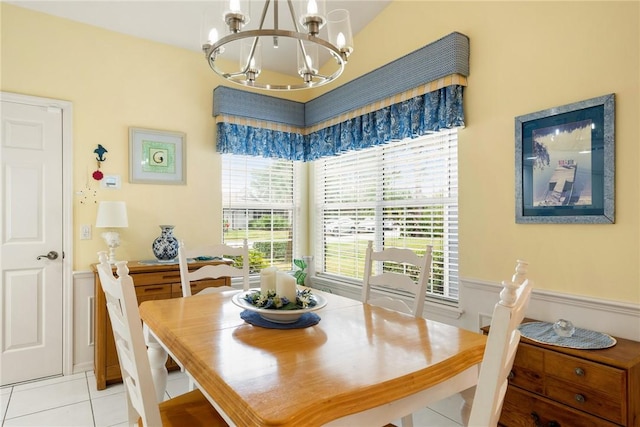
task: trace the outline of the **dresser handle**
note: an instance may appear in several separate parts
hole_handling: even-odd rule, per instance
[[[535,427],[542,427],[542,425],[540,422],[540,418],[538,414],[535,411],[530,414],[533,421]]]
[[[575,368],[574,371],[577,376],[584,376],[585,373],[583,369],[578,367],[579,368]]]
[[[511,370],[508,375],[507,379],[510,380],[512,380],[515,376],[515,374],[513,370]]]
[[[560,427],[560,423],[556,422],[558,421],[553,420],[548,422],[548,427]]]
[[[575,400],[580,403],[584,403],[586,399],[585,398],[584,396],[580,394],[576,394],[575,396]]]

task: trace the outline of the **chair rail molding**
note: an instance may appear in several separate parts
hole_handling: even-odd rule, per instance
[[[526,316],[542,321],[554,322],[561,318],[568,319],[577,327],[593,330],[623,338],[640,341],[640,304],[636,304],[618,301],[592,298],[587,296],[567,294],[543,290],[536,290],[534,280],[534,288]],[[502,286],[496,283],[469,278],[462,278],[460,282],[460,308],[464,313],[462,326],[472,330],[478,330],[483,326],[489,325],[492,310]]]

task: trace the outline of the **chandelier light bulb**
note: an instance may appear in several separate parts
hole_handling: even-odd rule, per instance
[[[341,32],[339,32],[337,36],[336,44],[339,49],[340,49],[344,48],[346,41],[344,34]]]
[[[218,32],[216,28],[212,28],[209,33],[208,38],[208,42],[209,44],[213,44],[218,41],[219,35],[218,37]]]
[[[241,12],[240,3],[240,1],[238,0],[230,0],[229,5],[229,10],[232,12]]]
[[[309,0],[307,4],[307,14],[314,15],[318,14],[318,6],[316,1],[314,0]]]

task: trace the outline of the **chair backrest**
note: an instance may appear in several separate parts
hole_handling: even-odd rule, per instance
[[[423,313],[426,292],[430,275],[432,259],[432,245],[426,245],[425,255],[419,255],[412,250],[401,248],[387,248],[380,251],[373,251],[373,242],[369,240],[366,252],[362,294],[362,301],[368,303],[411,314],[417,317],[421,317]],[[409,307],[402,299],[388,297],[370,298],[372,285],[410,292],[414,297],[413,307]],[[394,263],[403,272],[389,271],[376,271],[378,262]],[[417,276],[417,280],[410,276]],[[404,272],[407,268],[410,272]]]
[[[144,426],[162,426],[161,418],[145,342],[143,332],[133,280],[129,275],[129,270],[125,261],[116,262],[116,269],[117,279],[113,274],[112,265],[108,263],[108,257],[106,252],[99,252],[99,263],[97,267],[101,285],[106,297],[106,303],[113,331],[123,381],[127,397],[129,424],[134,425],[140,417]]]
[[[500,301],[495,305],[490,328],[468,424],[470,426],[496,426],[501,412],[508,383],[508,376],[512,368],[520,336],[518,326],[523,320],[531,295],[532,285],[526,277],[527,262],[518,260],[516,271],[511,281],[502,281],[503,289],[500,294]]]
[[[178,254],[183,297],[191,296],[191,281],[210,278],[229,277],[238,277],[242,278],[243,284],[243,290],[248,290],[250,285],[249,278],[249,252],[247,239],[244,239],[242,247],[235,247],[224,244],[219,244],[203,246],[193,249],[187,249],[183,241],[180,242]],[[241,257],[242,263],[242,267],[237,267],[227,264],[207,265],[190,272],[189,269],[188,260],[192,258],[203,257],[216,257],[221,258],[225,256],[236,256]]]

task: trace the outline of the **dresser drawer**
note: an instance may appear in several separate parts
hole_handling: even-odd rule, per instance
[[[513,386],[509,386],[505,398],[501,415],[499,425],[507,427],[529,427],[544,426],[571,427],[613,427],[618,425],[580,411],[574,410],[563,405]]]
[[[215,287],[224,286],[228,284],[229,279],[224,277],[217,279],[208,279],[191,282],[191,294],[194,295],[204,289],[208,287]],[[172,283],[172,293],[174,297],[181,296],[182,292],[181,283]]]
[[[179,271],[161,271],[157,272],[149,272],[135,275],[130,272],[130,274],[134,281],[135,286],[141,286],[153,284],[153,285],[160,284],[170,284],[174,282],[180,282],[180,276]]]
[[[623,423],[626,418],[624,411],[624,407],[622,403],[624,396],[620,395],[616,398],[601,392],[600,389],[581,386],[574,382],[568,382],[551,377],[547,377],[545,395],[554,400],[597,416],[602,417],[617,423]]]
[[[509,383],[520,387],[524,389],[536,392],[541,394],[544,390],[543,371],[544,373],[544,350],[536,347],[521,343],[519,345],[509,379]]]
[[[624,370],[619,369],[599,364],[574,357],[553,352],[547,352],[545,356],[545,395],[553,399],[573,407],[610,420],[617,423],[623,423],[626,418],[626,406],[621,403],[625,400],[627,386],[626,381],[626,374]]]
[[[139,303],[150,299],[154,299],[171,298],[171,284],[158,284],[156,285],[136,286],[135,289],[137,298]]]
[[[558,378],[563,379],[581,386],[595,389],[602,393],[610,395],[619,400],[626,387],[626,375],[624,370],[615,368],[574,357],[553,352],[547,352],[545,358],[545,374]]]

